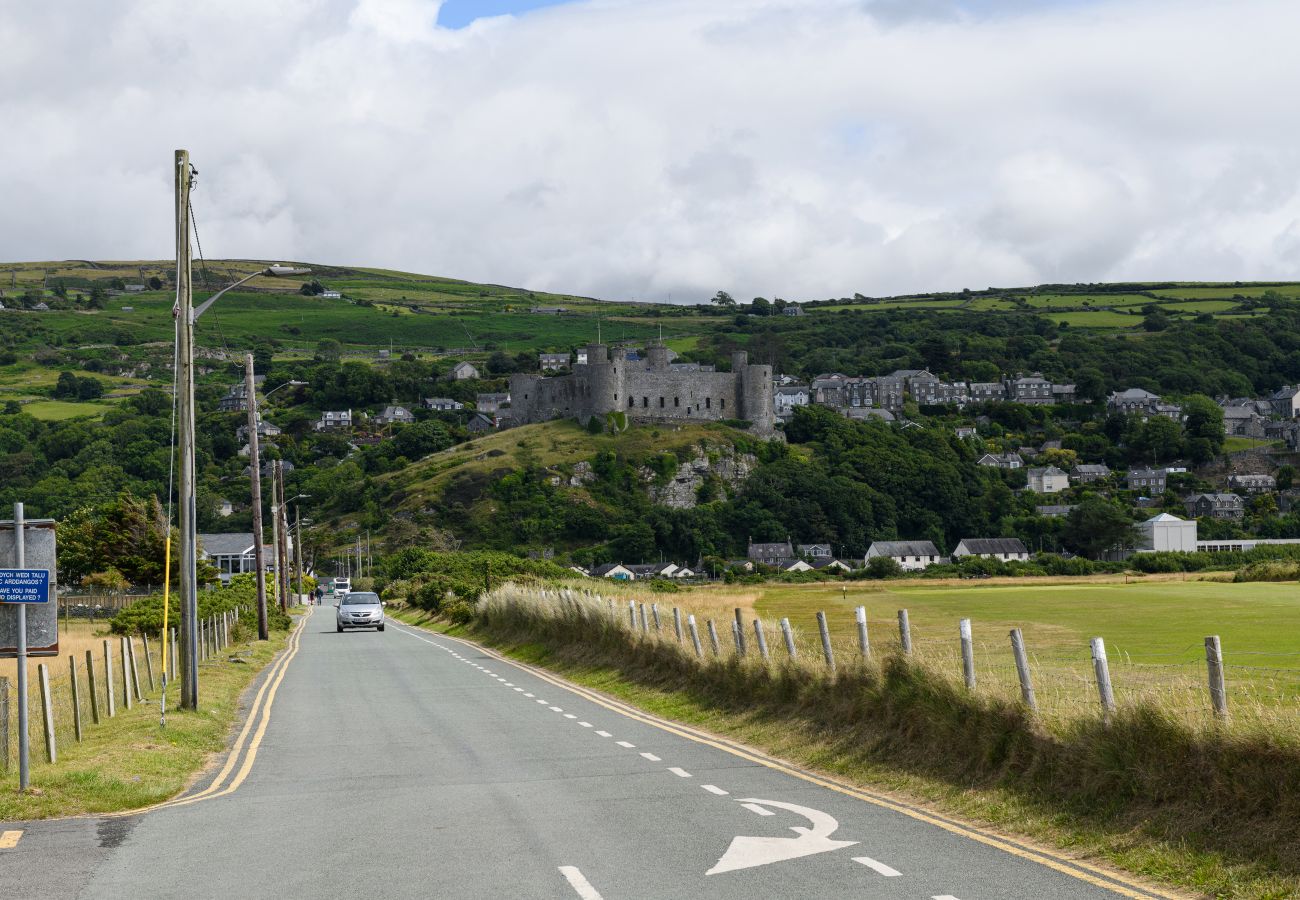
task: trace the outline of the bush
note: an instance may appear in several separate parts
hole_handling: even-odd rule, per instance
[[[443,613],[453,624],[466,625],[474,619],[476,611],[475,605],[459,599],[445,606]]]
[[[879,579],[899,577],[904,574],[902,567],[891,557],[879,556],[869,559],[864,570],[866,577]]]
[[[200,592],[198,596],[198,615],[201,620],[231,610],[238,606],[246,606],[238,624],[257,633],[256,586],[253,573],[233,577],[228,586],[217,590]],[[121,609],[110,622],[112,634],[135,634],[160,635],[163,621],[162,594],[154,594]],[[291,626],[291,620],[268,595],[267,614],[269,627],[273,630],[286,630]],[[168,626],[180,627],[180,602],[178,592],[173,591],[169,599]]]
[[[1300,562],[1289,560],[1287,561],[1270,561],[1251,563],[1239,569],[1234,577],[1234,582],[1280,582],[1300,580]]]

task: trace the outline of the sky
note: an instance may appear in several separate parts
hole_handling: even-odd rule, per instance
[[[1300,278],[1300,119],[1290,114],[1300,63],[1290,43],[1300,24],[1295,0],[768,0],[232,0],[194,5],[159,0],[0,0],[0,259],[164,259],[173,253],[171,153],[187,147],[200,173],[194,209],[206,255],[385,267],[609,298],[702,302],[717,292],[794,300],[1056,282]]]

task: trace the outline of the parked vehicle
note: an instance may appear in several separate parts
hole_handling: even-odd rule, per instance
[[[385,630],[385,620],[382,603],[378,595],[372,592],[351,592],[343,594],[336,608],[337,631],[341,632],[351,628],[373,628],[381,632]]]
[[[346,577],[337,577],[333,579],[333,590],[337,593],[346,593],[351,590],[350,583],[350,578]]]

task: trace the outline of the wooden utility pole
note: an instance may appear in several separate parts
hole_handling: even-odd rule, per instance
[[[287,544],[287,519],[285,504],[283,477],[283,460],[277,460],[274,467],[275,487],[278,507],[277,516],[277,553],[278,557],[277,576],[280,589],[280,601],[282,610],[288,610],[288,595],[290,587]]]
[[[175,153],[176,233],[176,265],[177,291],[176,308],[179,370],[177,376],[180,459],[179,488],[179,509],[181,540],[180,571],[181,657],[181,708],[196,709],[198,705],[196,532],[195,485],[195,430],[193,356],[193,310],[190,229],[190,198],[192,174],[188,151],[178,149]]]
[[[281,577],[283,573],[283,566],[280,554],[281,547],[280,538],[280,514],[278,484],[279,460],[271,461],[271,487],[272,491],[271,508],[273,531],[273,550],[275,558],[275,577],[276,597],[281,609],[286,607]]]
[[[250,459],[250,480],[256,578],[256,596],[259,640],[269,640],[267,616],[263,526],[257,405],[255,389],[254,357],[250,352],[245,359],[245,382],[247,401]]]
[[[300,600],[303,593],[302,545],[300,502],[295,504],[295,544],[294,561],[296,573],[297,590]]]

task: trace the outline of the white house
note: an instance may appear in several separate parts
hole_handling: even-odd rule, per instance
[[[813,571],[814,567],[804,560],[799,558],[793,558],[779,560],[774,566],[782,572],[802,572]]]
[[[1016,538],[976,539],[967,539],[961,541],[951,554],[955,558],[973,556],[996,559],[1003,561],[1028,560],[1030,555],[1023,542]]]
[[[1027,487],[1031,491],[1041,494],[1048,494],[1061,492],[1069,488],[1069,477],[1067,473],[1054,466],[1031,468],[1027,471],[1028,481]]]
[[[217,570],[222,583],[229,582],[231,576],[256,571],[255,547],[252,533],[197,534],[200,558],[210,562]],[[263,564],[266,571],[275,571],[276,552],[273,545],[263,545]],[[293,542],[290,540],[288,549],[290,562],[293,558]]]
[[[1023,458],[1017,453],[1007,453],[1003,454],[986,454],[977,461],[977,465],[988,466],[1010,470],[1022,468],[1023,464]]]
[[[409,424],[415,421],[414,415],[404,407],[396,405],[389,405],[385,407],[384,411],[375,417],[375,422],[380,425],[391,424]]]
[[[342,411],[327,411],[323,412],[320,420],[316,423],[315,428],[319,431],[351,428],[353,423],[352,410]]]
[[[1138,529],[1141,535],[1141,539],[1137,549],[1141,551],[1162,552],[1196,552],[1198,548],[1198,528],[1196,520],[1185,520],[1163,512],[1139,524]]]
[[[775,411],[778,416],[783,416],[791,414],[794,408],[809,405],[811,394],[809,387],[802,385],[776,387],[773,393]]]
[[[866,563],[877,556],[893,559],[902,569],[914,571],[922,570],[940,561],[939,551],[931,541],[875,541],[869,548],[865,557]]]
[[[540,353],[539,358],[540,368],[544,371],[556,371],[569,368],[570,362],[570,357],[568,353]]]
[[[630,581],[635,580],[635,574],[627,567],[621,564],[605,564],[591,569],[591,577],[600,577],[626,581]]]
[[[509,407],[511,402],[510,393],[478,393],[476,401],[476,411],[484,413],[497,413],[504,407]]]
[[[462,361],[454,366],[451,371],[451,376],[453,380],[464,380],[477,379],[480,377],[480,373],[474,365],[466,361]]]
[[[852,567],[843,561],[833,557],[815,557],[811,564],[813,570],[830,572],[833,571],[844,572],[848,572],[852,571]]]
[[[449,398],[425,398],[422,403],[426,409],[437,411],[451,411],[464,409],[464,404]]]
[[[334,289],[325,289],[320,296],[325,299],[341,299],[342,296],[341,291]]]

